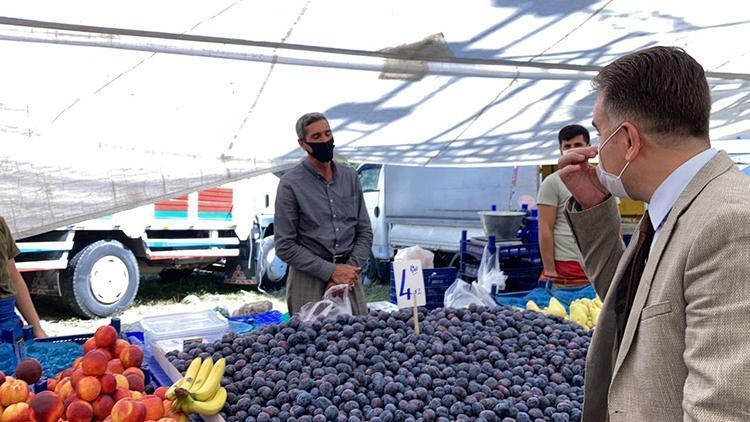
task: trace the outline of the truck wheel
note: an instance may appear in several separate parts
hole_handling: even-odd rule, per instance
[[[121,242],[110,240],[101,240],[89,245],[76,254],[71,260],[68,269],[60,283],[65,303],[70,307],[72,311],[84,318],[92,318],[105,317],[125,311],[132,303],[137,293],[139,282],[139,271],[135,256]]]
[[[264,270],[261,282],[261,288],[271,291],[278,290],[285,287],[288,270],[288,265],[275,255],[274,236],[268,236],[261,241],[261,255],[259,259],[263,266]]]

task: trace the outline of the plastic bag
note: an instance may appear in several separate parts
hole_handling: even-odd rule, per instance
[[[466,308],[472,304],[476,304],[480,306],[486,306],[493,307],[498,305],[489,293],[484,292],[474,283],[468,283],[461,279],[456,279],[454,283],[446,290],[444,297],[444,308]]]
[[[330,288],[325,292],[321,301],[317,302],[313,302],[306,304],[302,307],[297,315],[302,322],[325,318],[335,318],[340,315],[352,315],[351,303],[349,299],[349,285],[341,284]]]
[[[508,277],[503,272],[500,267],[498,254],[490,252],[489,245],[485,247],[478,271],[477,278],[477,284],[480,289],[487,294],[490,294],[495,286],[495,292],[505,291],[506,285],[506,281]]]
[[[431,252],[419,246],[414,246],[398,250],[393,260],[419,260],[421,263],[423,269],[430,269],[434,268],[434,254]]]

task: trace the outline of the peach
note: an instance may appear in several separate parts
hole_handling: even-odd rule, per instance
[[[121,339],[117,339],[113,348],[113,356],[118,359],[124,349],[130,346],[130,345],[127,340]]]
[[[50,391],[55,391],[56,387],[58,383],[58,380],[54,378],[49,378],[47,381],[47,390]]]
[[[118,374],[114,374],[117,384],[118,387],[123,387],[121,388],[129,389],[130,387],[129,383],[127,379],[124,375]]]
[[[2,417],[0,417],[0,422],[26,422],[30,420],[30,408],[28,404],[24,402],[19,402],[21,403],[16,403],[9,406],[3,411]]]
[[[112,409],[115,403],[112,397],[108,395],[100,395],[92,404],[95,416],[97,420],[102,420],[111,414]]]
[[[30,404],[31,412],[31,419],[37,422],[57,422],[59,418],[63,416],[65,410],[63,402],[59,396],[52,392],[48,391],[44,391],[35,396]]]
[[[140,402],[146,406],[147,412],[147,419],[156,421],[164,416],[164,410],[163,406],[162,401],[159,397],[152,395],[147,395],[142,398]]]
[[[34,398],[35,397],[35,393],[34,392],[30,392],[28,397],[26,401],[25,402],[29,404],[31,404],[31,402]]]
[[[112,394],[118,386],[117,381],[114,375],[109,373],[106,373],[100,377],[100,381],[102,388],[102,393],[107,394]]]
[[[107,359],[107,361],[111,360],[113,358],[112,354],[111,349],[98,348],[93,351],[103,354]]]
[[[67,397],[63,400],[64,404],[64,407],[67,409],[68,406],[72,403],[78,400],[80,400],[75,392],[73,393],[72,393]]]
[[[115,374],[123,374],[125,368],[123,366],[119,358],[115,359],[111,359],[107,364],[107,372],[108,372]]]
[[[24,402],[27,400],[30,391],[28,385],[25,381],[13,379],[0,386],[0,404],[7,407],[13,404]]]
[[[71,377],[75,370],[76,369],[71,368],[67,368],[60,373],[60,378],[67,378]]]
[[[93,350],[97,347],[96,341],[94,337],[90,337],[84,344],[83,351],[84,351],[84,355]]]
[[[70,381],[74,388],[77,387],[79,381],[86,376],[83,371],[82,369],[78,369],[73,372],[73,373],[70,378]]]
[[[167,399],[166,398],[166,394],[168,390],[168,388],[163,386],[162,387],[158,387],[153,394],[163,400]]]
[[[125,369],[122,375],[126,376],[126,377],[130,374],[134,374],[141,378],[145,383],[145,375],[141,369],[136,367],[132,367]]]
[[[174,419],[169,417],[165,417],[160,419],[156,422],[178,422]]]
[[[64,401],[69,395],[73,394],[76,390],[73,386],[69,379],[66,379],[58,385],[58,390],[54,392]]]
[[[95,332],[94,336],[95,342],[98,347],[107,349],[112,347],[115,345],[117,338],[117,332],[112,326],[108,325],[99,327]]]
[[[67,408],[66,413],[66,417],[69,422],[91,422],[94,415],[93,406],[87,402],[80,400],[76,400],[70,404]]]
[[[82,364],[82,369],[85,375],[96,376],[103,375],[106,371],[108,360],[106,356],[101,352],[96,350],[86,354],[83,359]]]
[[[140,367],[142,363],[143,359],[143,353],[139,347],[133,345],[129,345],[122,351],[119,357],[121,361],[124,368],[135,367]]]
[[[4,373],[1,370],[0,373],[0,385],[1,385],[6,381],[6,377]]]
[[[119,402],[121,400],[128,398],[132,398],[132,396],[130,390],[126,388],[118,387],[112,395],[115,402]]]
[[[78,357],[74,362],[72,366],[72,369],[78,369],[80,368],[82,363],[83,357]]]
[[[143,393],[138,391],[131,391],[131,398],[136,400],[140,400],[143,396]]]
[[[37,382],[41,377],[42,373],[42,369],[41,364],[37,360],[32,358],[28,358],[21,361],[18,365],[15,372],[15,377],[26,382],[31,385]]]
[[[145,385],[144,380],[135,374],[129,374],[125,376],[128,382],[130,390],[141,392],[145,392]]]
[[[99,381],[96,377],[91,376],[87,376],[80,380],[76,389],[76,393],[80,399],[90,402],[94,401],[98,397],[101,392],[101,385]]]
[[[146,406],[132,399],[125,399],[117,402],[114,406],[111,414],[112,418],[112,422],[145,422],[147,413]]]

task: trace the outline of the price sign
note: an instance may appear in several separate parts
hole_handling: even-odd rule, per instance
[[[426,296],[422,269],[420,260],[399,260],[393,262],[393,264],[396,288],[397,304],[399,308],[406,308],[416,306],[426,306]]]

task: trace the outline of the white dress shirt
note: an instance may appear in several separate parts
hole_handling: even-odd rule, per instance
[[[696,155],[672,172],[662,183],[654,193],[648,206],[648,210],[651,222],[655,232],[651,245],[651,251],[656,243],[660,233],[663,224],[667,216],[677,200],[684,190],[697,174],[719,151],[711,148]]]

